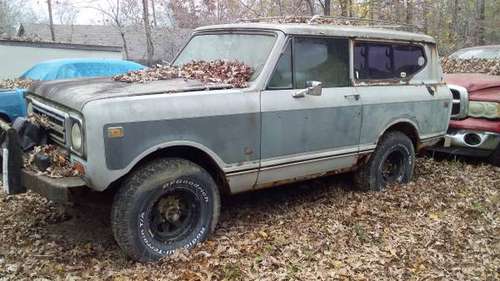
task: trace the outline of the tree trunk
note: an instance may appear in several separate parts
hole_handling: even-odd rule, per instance
[[[151,37],[151,28],[149,20],[148,1],[149,0],[142,0],[143,6],[143,18],[145,30],[146,40],[146,52],[147,58],[146,65],[151,66],[153,62],[153,59],[154,49]]]
[[[484,45],[485,43],[485,0],[477,0],[477,17],[476,21],[477,31],[476,35],[477,37],[477,45]]]
[[[407,24],[411,25],[413,22],[413,12],[414,6],[412,2],[412,0],[406,0],[406,24]]]
[[[346,17],[348,15],[347,0],[340,0],[339,2],[341,10],[341,16]]]
[[[314,0],[306,0],[306,2],[308,6],[310,13],[312,16],[316,14],[315,13]]]
[[[55,37],[53,21],[52,10],[51,0],[47,0],[48,11],[49,17],[49,27],[51,35],[51,40],[54,41],[55,41]]]
[[[353,9],[353,5],[352,0],[348,0],[347,2],[348,8],[348,16],[350,17],[354,17]]]
[[[423,11],[424,29],[424,33],[427,34],[428,32],[428,27],[429,23],[428,18],[428,10],[429,12],[427,0],[423,0],[423,5],[422,9]]]
[[[153,25],[156,29],[157,25],[157,21],[155,9],[155,0],[151,0],[152,15],[153,19]]]
[[[130,57],[129,56],[128,48],[125,36],[125,32],[123,30],[119,30],[122,41],[122,46],[124,53],[125,58],[127,61]]]
[[[374,16],[375,4],[376,6],[375,0],[369,0],[368,5],[370,6],[368,7],[369,13],[368,11],[369,15],[369,20],[374,20]]]
[[[331,14],[331,0],[325,0],[324,7],[324,15],[326,16],[330,16]]]

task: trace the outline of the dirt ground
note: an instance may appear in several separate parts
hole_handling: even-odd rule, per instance
[[[224,198],[220,222],[216,231],[207,242],[189,252],[181,252],[157,264],[140,264],[129,260],[120,251],[113,239],[109,222],[109,208],[62,207],[32,193],[16,196],[0,195],[0,280],[431,280],[500,280],[500,169],[484,164],[467,164],[446,160],[438,162],[430,159],[418,159],[414,181],[405,186],[394,186],[381,193],[363,193],[352,189],[349,175],[328,178]]]

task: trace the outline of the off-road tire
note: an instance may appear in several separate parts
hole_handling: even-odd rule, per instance
[[[500,167],[500,145],[498,145],[494,152],[490,155],[488,159],[489,163],[495,166]]]
[[[364,191],[380,191],[384,189],[386,185],[395,182],[406,183],[410,181],[413,174],[415,162],[415,152],[413,144],[409,137],[398,131],[393,131],[387,133],[382,137],[367,163],[361,167],[355,172],[354,179],[354,183],[357,188]],[[401,166],[397,176],[394,181],[386,181],[382,172],[383,165],[388,161],[389,156],[394,157],[396,156],[401,156]]]
[[[115,239],[120,247],[128,256],[137,261],[146,262],[156,261],[171,254],[178,249],[188,249],[205,240],[214,230],[218,221],[220,210],[220,197],[218,188],[211,176],[205,169],[187,160],[176,158],[166,158],[152,161],[132,173],[124,182],[114,197],[111,213],[111,221],[112,229]],[[164,216],[159,216],[158,208],[159,200],[165,196],[178,193],[184,194],[191,199],[186,209],[195,214],[193,222],[185,225],[183,235],[174,236],[167,241],[162,241],[163,236],[154,235],[154,225],[158,225],[157,216],[164,220]]]

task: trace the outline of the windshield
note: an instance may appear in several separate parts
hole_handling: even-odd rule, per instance
[[[201,60],[206,61],[218,60],[233,61],[237,61],[246,64],[252,68],[253,74],[250,81],[254,80],[260,74],[277,38],[273,35],[255,34],[207,34],[205,35],[198,35],[193,37],[177,58],[172,65],[179,66],[193,61],[197,61]]]
[[[487,48],[482,48],[466,49],[460,50],[450,55],[451,58],[458,59],[469,59],[473,58],[486,59],[493,59],[500,58],[500,47],[496,48],[491,47]]]

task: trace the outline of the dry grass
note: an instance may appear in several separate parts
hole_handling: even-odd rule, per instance
[[[365,193],[353,191],[348,176],[329,178],[225,198],[219,227],[210,240],[188,253],[180,253],[161,263],[145,265],[130,261],[122,254],[113,240],[108,221],[108,210],[65,209],[31,193],[14,197],[0,195],[0,280],[22,279],[79,280],[309,280],[499,280],[500,264],[500,193],[500,169],[486,165],[473,165],[450,161],[437,162],[426,159],[418,159],[415,181],[405,186],[394,186],[382,193]]]

